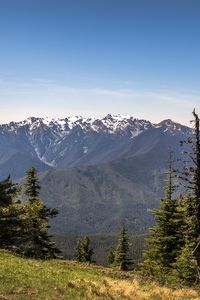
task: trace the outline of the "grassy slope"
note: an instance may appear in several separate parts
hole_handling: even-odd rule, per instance
[[[61,299],[125,299],[143,300],[145,299],[154,300],[173,300],[200,299],[200,295],[195,291],[190,289],[174,290],[164,287],[159,287],[153,283],[146,283],[133,277],[134,275],[114,271],[105,268],[80,264],[70,261],[44,261],[26,260],[7,253],[0,252],[0,299],[16,299],[20,300],[31,299],[52,299],[56,300]]]

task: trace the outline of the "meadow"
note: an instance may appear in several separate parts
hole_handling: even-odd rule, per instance
[[[7,252],[0,252],[0,300],[9,300],[13,299],[20,300],[36,299],[40,300],[77,299],[110,299],[157,300],[189,300],[200,299],[200,294],[198,290],[183,288],[179,289],[175,289],[168,287],[160,286],[154,282],[140,277],[132,272],[121,272],[115,269],[100,267],[90,264],[78,263],[74,261],[58,260],[34,260],[21,258]]]

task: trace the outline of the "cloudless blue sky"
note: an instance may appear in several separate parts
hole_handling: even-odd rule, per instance
[[[109,113],[117,113],[130,114],[136,117],[148,119],[157,122],[165,118],[169,118],[186,123],[194,106],[200,111],[200,0],[66,0],[0,0],[0,99],[1,109],[0,122],[22,119],[32,115],[63,117],[71,114],[94,115],[100,116]]]

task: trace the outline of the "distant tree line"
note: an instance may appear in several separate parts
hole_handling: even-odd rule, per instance
[[[121,228],[118,239],[118,242],[116,247],[116,251],[111,248],[109,249],[108,253],[107,264],[110,266],[114,266],[112,267],[118,266],[120,270],[125,271],[131,268],[132,266],[132,262],[129,257],[129,241],[126,228],[123,222]],[[79,238],[77,242],[75,258],[80,262],[90,262],[88,263],[94,262],[92,259],[94,252],[92,248],[90,248],[90,238],[87,236],[83,236],[85,237]]]

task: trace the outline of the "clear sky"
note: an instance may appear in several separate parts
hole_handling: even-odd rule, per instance
[[[167,118],[187,124],[190,119],[190,113],[195,106],[200,114],[200,0],[0,0],[0,122],[23,119],[29,116],[39,116],[62,117],[70,115],[92,115],[101,116],[111,113],[116,114],[120,113],[127,114],[157,122]]]

